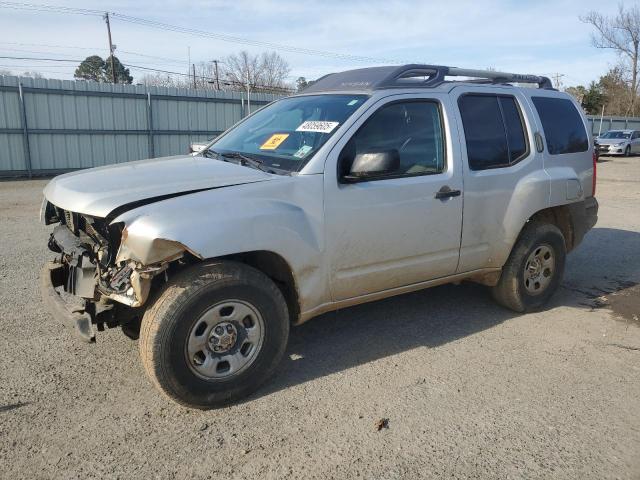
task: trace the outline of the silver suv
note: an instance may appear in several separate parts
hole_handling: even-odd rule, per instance
[[[234,126],[197,154],[112,165],[58,176],[45,187],[42,222],[54,226],[48,246],[58,257],[43,270],[43,294],[55,316],[73,324],[84,340],[95,341],[94,329],[118,327],[138,341],[142,362],[153,383],[171,398],[190,407],[210,408],[250,394],[274,372],[285,350],[290,328],[325,312],[450,282],[465,280],[486,284],[499,304],[520,313],[541,309],[561,283],[567,253],[576,247],[597,220],[594,149],[587,133],[587,121],[572,97],[554,90],[546,77],[423,65],[359,69],[325,76],[300,94],[273,102]],[[81,299],[81,306],[68,307],[61,295],[62,290]],[[539,88],[521,88],[510,84],[534,83]]]

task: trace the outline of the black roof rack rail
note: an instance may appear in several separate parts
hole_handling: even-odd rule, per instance
[[[445,77],[468,77],[475,83],[482,83],[499,84],[512,82],[537,84],[540,89],[553,89],[550,79],[544,76],[509,73],[490,70],[477,70],[435,65],[410,64],[402,66],[388,66],[364,68],[326,75],[322,77],[305,89],[305,93],[329,91],[372,90],[390,88],[432,88],[445,82]]]

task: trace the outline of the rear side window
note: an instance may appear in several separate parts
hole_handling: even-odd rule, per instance
[[[481,170],[509,166],[517,162],[526,156],[528,152],[528,146],[521,114],[514,97],[498,95],[467,94],[459,98],[459,104],[465,135],[469,165],[472,170]]]
[[[531,97],[542,123],[543,128],[549,153],[553,155],[582,152],[588,151],[589,146],[588,137],[581,117],[573,103],[567,99],[543,97]]]

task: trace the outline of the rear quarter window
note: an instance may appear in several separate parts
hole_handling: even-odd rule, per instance
[[[587,151],[589,147],[588,137],[581,117],[575,105],[568,99],[545,97],[531,97],[542,123],[547,145],[548,152],[553,155],[583,152]]]
[[[467,151],[468,163],[471,170],[482,170],[496,168],[508,167],[516,163],[526,156],[528,152],[528,146],[522,117],[514,97],[507,95],[497,95],[481,93],[468,93],[461,96],[458,101],[459,107],[464,129]]]

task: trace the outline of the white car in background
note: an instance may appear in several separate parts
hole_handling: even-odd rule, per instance
[[[610,130],[596,139],[598,146],[598,151],[599,155],[620,155],[629,156],[635,153],[640,153],[640,131],[636,130]]]

